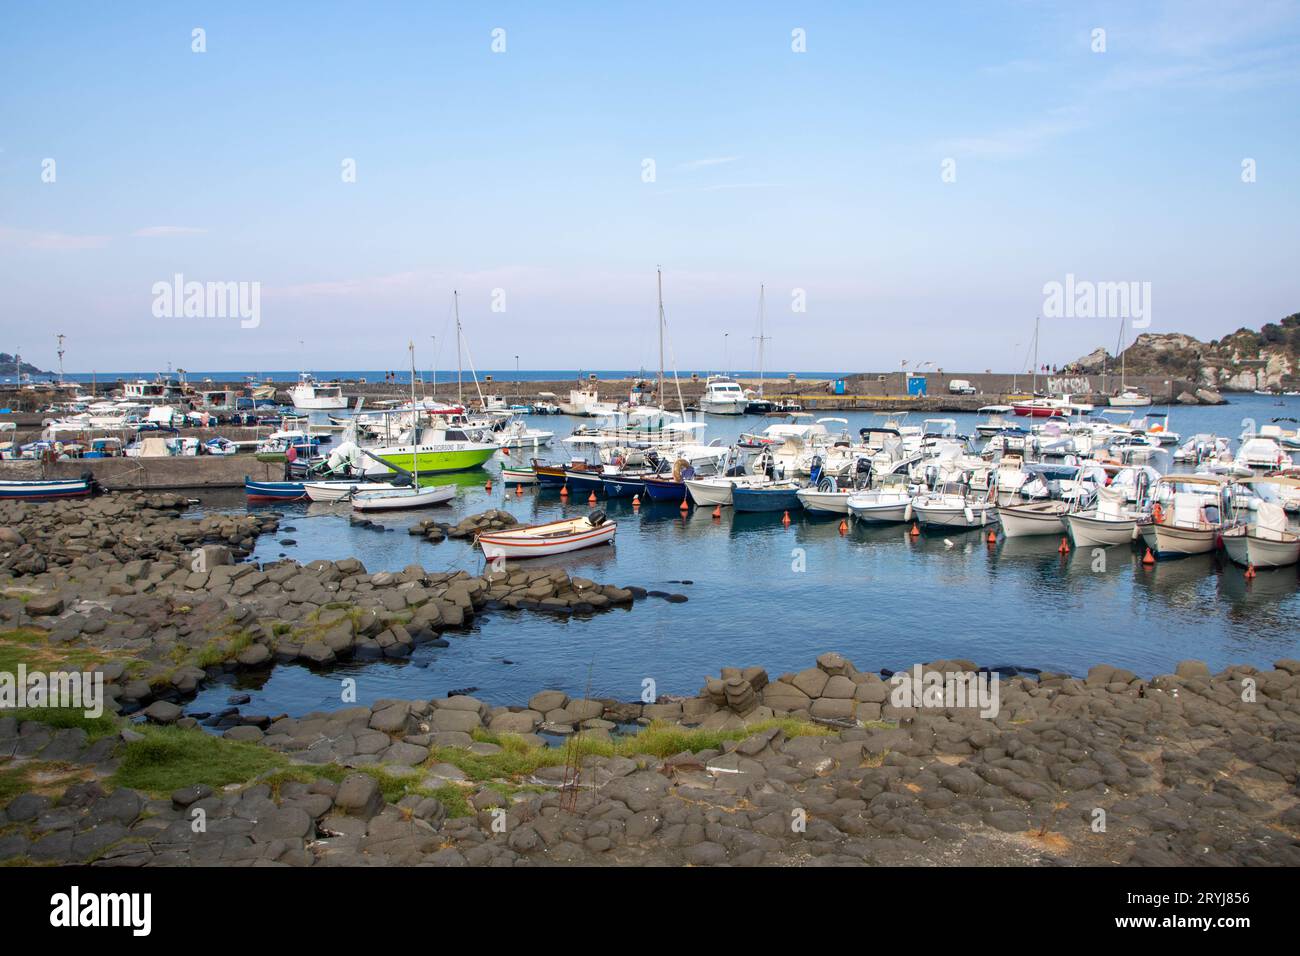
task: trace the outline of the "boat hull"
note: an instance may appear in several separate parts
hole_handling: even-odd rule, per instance
[[[969,529],[996,523],[996,512],[985,504],[974,504],[961,507],[954,507],[946,505],[931,505],[913,502],[913,513],[919,525],[925,527]]]
[[[731,506],[733,502],[733,484],[729,482],[710,482],[695,480],[686,480],[684,484],[691,499],[697,506]]]
[[[639,496],[645,492],[645,483],[643,478],[617,478],[605,477],[602,482],[604,491],[607,497],[614,498]]]
[[[1140,526],[1141,534],[1146,545],[1157,559],[1175,558],[1189,555],[1209,553],[1215,549],[1220,530],[1213,528],[1189,528],[1166,524],[1149,523]]]
[[[496,445],[460,449],[421,448],[414,455],[408,445],[405,449],[379,449],[372,451],[377,457],[404,470],[424,474],[446,473],[470,470],[482,466],[499,450]]]
[[[685,482],[675,482],[670,480],[647,478],[645,482],[645,494],[652,501],[658,501],[679,503],[687,498],[688,492]]]
[[[826,492],[804,489],[797,492],[797,497],[805,510],[812,512],[848,515],[848,492]]]
[[[617,526],[610,520],[600,525],[577,531],[571,534],[544,539],[528,537],[520,532],[528,529],[519,529],[506,532],[486,533],[478,535],[478,542],[487,559],[506,558],[531,558],[552,556],[603,544],[613,544]]]
[[[301,500],[308,496],[303,482],[260,482],[245,478],[245,490],[246,498],[249,502],[258,503],[279,502]]]
[[[307,497],[314,502],[333,502],[342,500],[349,497],[354,490],[365,491],[394,490],[394,486],[388,483],[358,481],[338,481],[304,482],[303,487]]]
[[[526,469],[503,467],[501,471],[502,479],[505,484],[539,484],[539,476],[535,473],[533,469]]]
[[[911,503],[910,498],[896,501],[854,503],[848,503],[848,510],[856,519],[870,523],[901,523],[911,519],[910,507]]]
[[[566,470],[564,483],[570,495],[580,494],[604,494],[604,477],[600,471],[580,471]]]
[[[1131,543],[1136,533],[1136,519],[1099,518],[1082,512],[1064,515],[1064,520],[1070,536],[1076,547],[1108,547]]]
[[[352,497],[353,510],[366,512],[400,510],[427,507],[445,503],[451,500],[455,494],[455,485],[446,485],[418,489],[413,492],[409,489],[397,489],[390,491],[360,492]]]
[[[734,487],[732,491],[732,505],[737,512],[770,512],[796,510],[802,507],[796,488],[783,489]]]
[[[41,501],[89,496],[93,492],[90,483],[83,479],[69,480],[27,481],[0,481],[0,500]]]
[[[1066,530],[1061,513],[1014,506],[998,507],[997,513],[1003,534],[1009,538],[1016,537],[1050,535],[1064,535]]]
[[[1300,557],[1300,538],[1292,540],[1275,540],[1261,537],[1248,531],[1242,532],[1229,532],[1223,534],[1224,549],[1231,561],[1239,565],[1260,568],[1283,567],[1296,564]]]

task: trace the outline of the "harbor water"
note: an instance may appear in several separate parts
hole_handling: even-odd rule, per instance
[[[726,508],[716,520],[709,509],[602,499],[599,505],[618,524],[617,543],[544,561],[603,583],[638,586],[688,598],[680,604],[652,595],[629,609],[562,618],[532,611],[486,610],[463,632],[445,633],[449,647],[420,646],[408,661],[350,662],[322,672],[295,665],[209,684],[191,707],[196,711],[218,711],[234,690],[251,695],[245,713],[292,714],[340,707],[340,677],[355,677],[358,704],[385,698],[429,698],[468,688],[492,703],[521,703],[542,686],[590,696],[639,699],[649,679],[657,694],[692,694],[722,667],[761,664],[775,673],[801,669],[826,649],[838,650],[862,669],[896,669],[932,659],[966,658],[984,666],[1008,665],[1081,675],[1100,661],[1148,676],[1171,671],[1179,659],[1204,659],[1213,671],[1233,662],[1266,667],[1279,658],[1300,656],[1296,567],[1260,572],[1252,581],[1222,556],[1207,555],[1143,566],[1137,548],[1079,549],[1062,556],[1057,537],[1002,539],[990,545],[981,531],[909,535],[907,527],[854,524],[841,534],[838,517],[792,512],[788,528],[778,514],[734,514]],[[527,524],[586,514],[593,506],[528,486],[520,496],[499,481],[500,454],[484,469],[435,479],[459,486],[451,506],[374,516],[375,528],[352,526],[349,506],[295,503],[274,506],[284,516],[279,533],[258,541],[256,561],[359,558],[369,571],[397,570],[414,563],[434,571],[483,571],[484,557],[463,540],[431,544],[406,530],[423,517],[449,522],[496,506]],[[1230,406],[1154,409],[1171,412],[1169,428],[1187,438],[1199,431],[1237,437],[1248,419],[1261,426],[1276,417],[1300,417],[1300,400],[1241,395]],[[727,441],[768,424],[764,419],[706,416],[705,440]],[[203,493],[199,512],[246,510],[242,492]],[[580,420],[556,416],[530,422],[563,435]],[[876,415],[848,414],[850,431],[882,422]],[[952,416],[963,434],[973,431],[975,416]],[[539,457],[562,458],[567,449],[557,441]]]

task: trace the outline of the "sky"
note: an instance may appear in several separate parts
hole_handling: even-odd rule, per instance
[[[755,369],[760,285],[764,287],[767,368],[842,371],[930,368],[1007,371],[1024,367],[1048,282],[1125,282],[1150,290],[1147,314],[1124,333],[1182,331],[1206,340],[1300,311],[1300,3],[1289,0],[1090,3],[1014,0],[842,3],[75,3],[0,5],[0,349],[55,369],[56,333],[67,335],[66,370],[403,369],[413,340],[419,367],[455,368],[454,289],[474,365],[488,369],[657,368],[656,268],[662,268],[670,369]],[[1038,360],[1062,365],[1102,345],[1113,352],[1125,315],[1043,318]],[[257,300],[255,321],[164,302],[159,287],[183,283],[237,283]]]

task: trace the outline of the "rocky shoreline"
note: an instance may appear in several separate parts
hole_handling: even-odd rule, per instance
[[[691,697],[625,701],[571,698],[562,690],[540,688],[527,701],[491,702],[460,692],[431,700],[391,700],[296,716],[241,714],[238,696],[219,714],[186,713],[186,702],[203,683],[230,670],[298,661],[326,668],[342,657],[404,657],[417,642],[442,641],[487,606],[575,615],[613,612],[659,594],[597,583],[551,568],[489,573],[367,572],[356,560],[241,564],[259,534],[280,529],[277,516],[184,518],[182,498],[138,495],[42,505],[0,504],[0,659],[0,664],[102,673],[109,713],[87,720],[39,708],[0,715],[0,864],[187,865],[866,865],[959,863],[985,865],[1300,865],[1300,661],[1279,660],[1271,670],[1237,665],[1216,674],[1193,660],[1152,679],[1100,664],[1085,676],[981,670],[971,661],[931,661],[925,673],[978,675],[996,689],[996,706],[927,699],[917,677],[864,671],[832,651],[801,672],[772,676],[760,666],[726,669]],[[902,703],[896,692],[910,681],[917,693]]]

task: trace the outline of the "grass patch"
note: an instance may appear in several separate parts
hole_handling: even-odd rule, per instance
[[[158,795],[165,795],[178,788],[199,783],[218,788],[234,783],[244,783],[262,774],[288,766],[287,757],[255,743],[232,741],[209,735],[201,731],[169,727],[140,726],[144,740],[127,743],[118,769],[111,778],[112,785],[129,787]]]
[[[24,761],[0,767],[0,806],[5,805],[16,796],[26,793],[36,793],[52,796],[59,795],[72,783],[90,778],[94,773],[87,768],[67,763],[43,761]]]
[[[91,742],[117,733],[119,729],[118,719],[113,715],[106,712],[97,717],[86,717],[83,710],[71,708],[23,708],[11,710],[0,710],[0,716],[14,716],[19,722],[32,721],[44,724],[55,729],[83,729]]]

